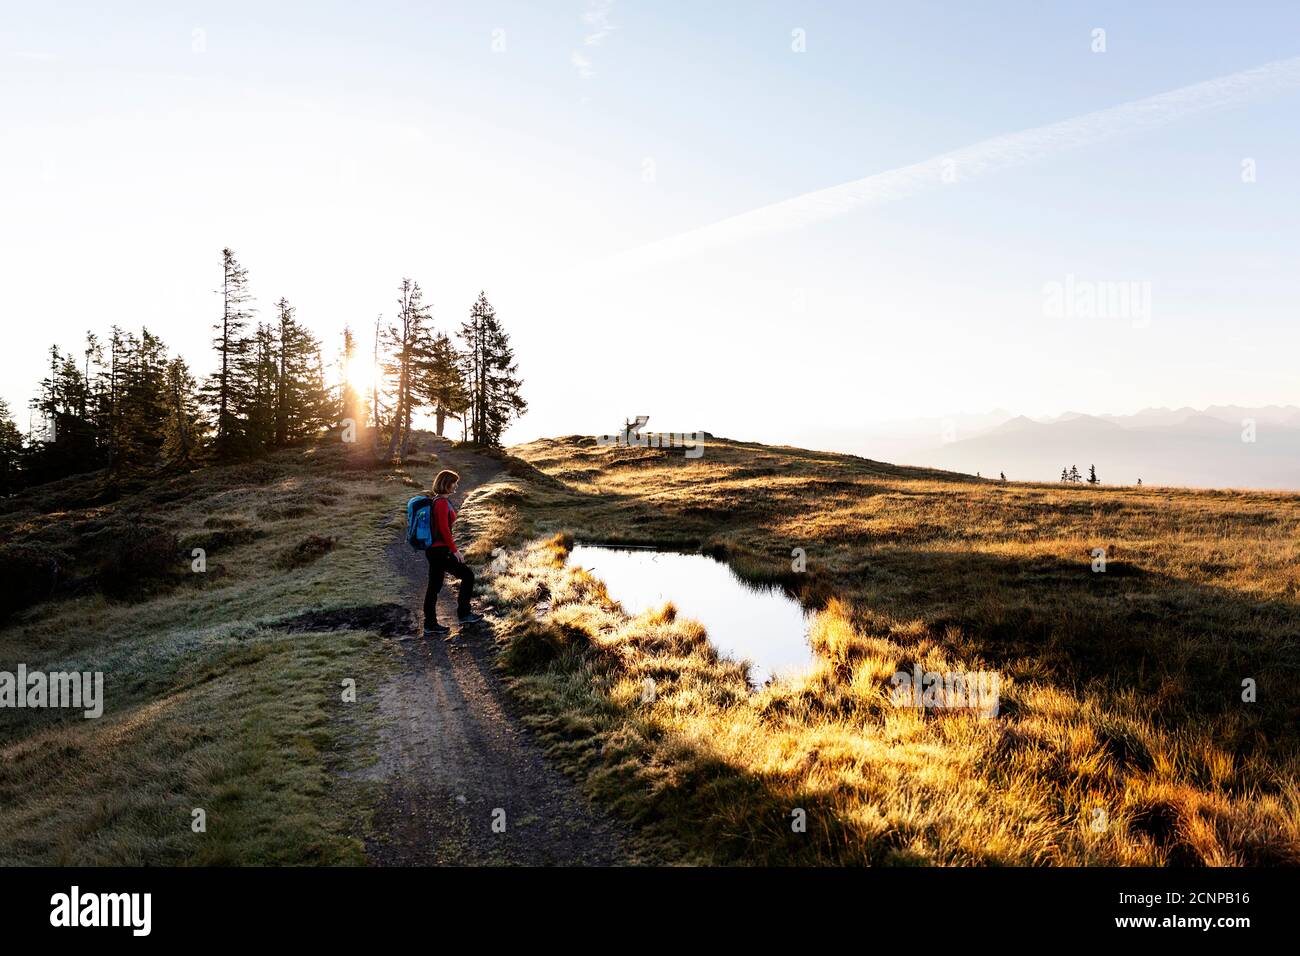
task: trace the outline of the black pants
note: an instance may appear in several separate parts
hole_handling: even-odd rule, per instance
[[[447,573],[459,579],[457,614],[466,617],[471,611],[470,605],[475,582],[474,574],[468,565],[452,557],[449,549],[445,547],[433,547],[425,551],[429,566],[429,579],[424,602],[424,613],[425,627],[431,627],[436,621],[436,603]]]

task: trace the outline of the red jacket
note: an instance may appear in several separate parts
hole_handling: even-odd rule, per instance
[[[433,499],[432,514],[432,529],[433,541],[431,547],[446,547],[454,553],[457,549],[451,529],[451,525],[456,521],[457,511],[451,507],[449,500],[444,496],[438,496]]]

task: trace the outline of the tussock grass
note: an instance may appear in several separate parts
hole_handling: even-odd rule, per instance
[[[1296,550],[1300,496],[1286,494],[1001,484],[843,456],[714,440],[698,461],[563,438],[514,449],[549,480],[535,483],[524,469],[480,494],[481,553],[504,544],[517,546],[491,577],[492,596],[510,619],[500,638],[512,686],[555,756],[596,795],[641,824],[661,853],[695,861],[742,863],[1244,865],[1300,864],[1295,675],[1300,664]],[[809,674],[750,692],[741,666],[717,657],[701,628],[671,608],[629,619],[590,575],[563,562],[573,539],[699,546],[727,559],[744,576],[789,587],[819,613],[811,636],[818,663]],[[914,667],[937,672],[992,671],[1001,677],[998,716],[895,706],[888,679]],[[807,572],[791,572],[794,546],[807,551]],[[1094,548],[1106,549],[1107,572],[1092,572]],[[1258,684],[1256,703],[1241,700],[1246,677]],[[799,810],[807,832],[792,827]]]
[[[91,588],[69,588],[54,599],[14,614],[0,631],[0,667],[11,670],[21,661],[30,669],[103,671],[106,709],[97,721],[57,710],[0,711],[0,864],[311,864],[364,862],[361,840],[376,793],[356,770],[370,761],[379,717],[375,693],[392,663],[382,637],[374,631],[288,632],[276,623],[303,613],[402,601],[403,585],[383,554],[393,535],[387,516],[400,515],[409,490],[394,469],[373,466],[339,445],[322,445],[281,451],[258,463],[208,468],[86,508],[85,483],[64,482],[7,503],[0,530],[30,547],[56,548],[75,556],[87,533],[108,533],[136,523],[180,539],[170,550],[169,586],[122,599]],[[207,813],[207,833],[191,831],[193,809]],[[192,571],[194,546],[206,550],[206,572]],[[356,703],[343,703],[343,679],[356,680]]]
[[[0,749],[0,833],[0,865],[287,864],[364,863],[364,853],[351,824],[362,812],[367,793],[361,786],[340,789],[335,775],[353,760],[340,734],[365,732],[340,699],[340,677],[358,676],[380,665],[373,642],[359,633],[332,633],[260,640],[213,657],[203,670],[155,699],[114,707],[102,720],[52,723]],[[194,809],[205,811],[206,833],[193,833]]]

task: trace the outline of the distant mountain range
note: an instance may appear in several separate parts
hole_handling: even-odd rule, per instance
[[[1072,413],[1038,420],[997,411],[984,415],[915,420],[881,427],[839,445],[840,449],[895,463],[929,466],[997,478],[1003,471],[1011,480],[1058,481],[1062,470],[1075,465],[1085,477],[1093,464],[1102,483],[1161,485],[1200,487],[1268,488],[1300,490],[1300,406],[1212,406],[1199,410],[1191,408],[1149,408],[1130,415],[1091,415]]]

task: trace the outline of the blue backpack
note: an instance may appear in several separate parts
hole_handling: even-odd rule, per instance
[[[410,499],[407,504],[407,540],[411,547],[418,550],[425,550],[433,544],[432,523],[432,511],[433,499],[423,494]]]

